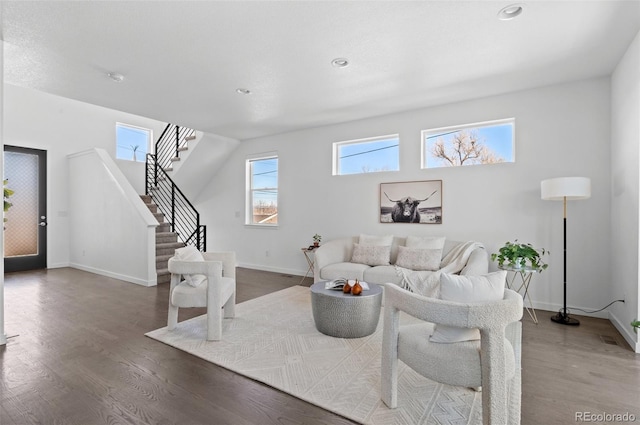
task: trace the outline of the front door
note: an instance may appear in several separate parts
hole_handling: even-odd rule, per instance
[[[4,179],[8,181],[5,186],[15,192],[7,199],[12,205],[4,215],[4,262],[5,272],[11,272],[47,268],[47,230],[46,201],[46,151],[5,145],[4,150]]]

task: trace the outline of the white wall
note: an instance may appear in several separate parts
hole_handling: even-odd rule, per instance
[[[103,148],[115,158],[115,123],[119,122],[152,129],[156,138],[160,135],[165,123],[64,98],[32,90],[4,84],[4,144],[47,150],[48,214],[48,254],[47,262],[49,268],[69,266],[68,178],[67,155],[95,147]],[[143,169],[145,164],[136,164],[138,169]],[[137,171],[133,170],[126,175],[135,175]]]
[[[116,278],[145,286],[155,286],[157,282],[155,266],[155,229],[158,223],[152,214],[110,156],[102,149],[91,149],[68,156],[69,182],[69,239],[70,265],[76,268]]]
[[[532,281],[532,295],[538,307],[554,310],[562,306],[562,203],[540,200],[540,181],[547,178],[576,175],[592,178],[592,198],[569,204],[568,253],[569,305],[589,309],[599,308],[610,299],[610,267],[606,253],[610,247],[609,224],[610,152],[610,101],[609,78],[603,78],[532,90],[257,139],[243,142],[200,196],[197,205],[208,228],[208,248],[236,250],[241,265],[280,272],[302,274],[306,271],[306,263],[300,249],[311,244],[313,234],[320,233],[324,240],[361,233],[406,235],[412,233],[446,236],[456,240],[476,240],[484,242],[490,254],[508,240],[518,239],[551,250],[550,268]],[[516,118],[516,163],[444,169],[420,170],[420,130],[506,118]],[[378,216],[380,182],[443,179],[443,225],[380,224]],[[245,160],[248,155],[276,150],[279,155],[279,225],[277,230],[244,226],[245,189]],[[400,171],[347,176],[332,176],[332,142],[400,133]]]
[[[639,163],[640,159],[640,77],[640,32],[634,40],[621,60],[611,78],[612,115],[612,134],[611,138],[612,152],[611,164],[612,178],[610,201],[611,205],[611,229],[612,241],[610,258],[612,273],[610,281],[613,287],[612,296],[625,299],[625,303],[615,305],[611,312],[611,320],[637,352],[640,352],[637,336],[633,332],[629,322],[640,317],[638,293],[639,273],[639,224],[640,216],[639,203],[640,181]]]
[[[6,339],[4,321],[4,261],[2,261],[0,265],[0,345],[6,344]],[[0,75],[0,144],[4,144],[4,114],[3,112],[4,108],[3,71]],[[0,40],[0,69],[3,70],[4,41]],[[0,153],[0,175],[4,176],[4,163],[3,150]],[[4,246],[4,233],[3,230],[0,234],[0,246]],[[0,20],[2,17],[2,9],[0,6]]]

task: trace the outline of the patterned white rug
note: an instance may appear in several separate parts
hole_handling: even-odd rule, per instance
[[[205,315],[179,323],[176,329],[170,332],[163,328],[147,333],[147,336],[290,394],[296,397],[363,424],[397,425],[436,424],[481,424],[481,394],[468,389],[435,383],[417,374],[403,364],[399,365],[398,408],[389,410],[380,398],[380,357],[382,334],[382,314],[376,332],[369,337],[353,339],[333,338],[320,333],[315,328],[311,311],[309,287],[296,286],[236,305],[235,319],[225,319],[223,326],[223,341],[207,342]],[[408,323],[415,319],[405,316],[402,323]]]

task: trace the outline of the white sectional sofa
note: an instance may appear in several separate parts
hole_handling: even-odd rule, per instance
[[[418,274],[442,271],[470,275],[487,274],[489,265],[488,255],[482,244],[471,242],[463,242],[434,237],[412,236],[407,237],[359,235],[328,241],[315,251],[314,268],[314,282],[338,278],[357,279],[367,282],[380,284],[393,283],[403,286],[403,276],[414,271]],[[441,249],[440,261],[433,262],[433,258],[429,259],[429,255],[439,255],[437,250],[440,245]],[[388,263],[384,262],[385,251],[384,246],[388,246]],[[421,258],[432,265],[416,263]],[[446,258],[449,262],[441,261]],[[376,245],[373,248],[367,245]]]

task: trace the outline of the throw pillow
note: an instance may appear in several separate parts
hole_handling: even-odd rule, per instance
[[[439,269],[442,255],[442,249],[432,249],[410,248],[403,246],[398,246],[398,255],[396,263],[397,266],[413,270],[422,271],[435,271]]]
[[[204,257],[203,257],[201,252],[191,245],[186,247],[180,248],[175,250],[174,258],[181,261],[204,261]],[[183,276],[187,284],[191,286],[196,287],[206,280],[206,276],[202,274],[193,274],[191,275],[185,275]]]
[[[391,246],[393,242],[393,235],[378,236],[374,235],[360,234],[358,243],[362,245],[370,245],[387,246]]]
[[[351,261],[351,262],[356,263],[364,264],[372,266],[385,265],[389,265],[391,246],[371,245],[364,245],[355,243]]]
[[[446,237],[439,237],[417,236],[407,236],[405,246],[411,248],[434,249],[438,249],[442,250],[444,247]]]
[[[505,271],[500,271],[482,275],[465,275],[463,276],[443,273],[440,278],[440,294],[439,298],[443,300],[452,301],[463,303],[476,303],[502,300],[504,296],[504,290],[507,272]],[[459,328],[451,326],[436,324],[433,335],[429,338],[431,342],[442,343],[449,343],[480,339],[480,335],[478,329]]]

